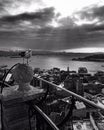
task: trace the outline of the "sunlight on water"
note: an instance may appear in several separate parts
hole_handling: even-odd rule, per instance
[[[86,67],[90,73],[91,71],[92,73],[97,71],[100,70],[104,71],[104,67],[101,66],[104,65],[104,63],[102,62],[85,62],[75,61],[71,61],[72,57],[66,56],[33,56],[29,61],[29,63],[33,68],[37,68],[38,67],[42,69],[49,69],[55,67],[62,68],[60,69],[66,70],[69,65],[70,70],[74,70],[77,71],[79,67]],[[0,65],[8,65],[8,67],[10,67],[16,63],[23,63],[23,59],[21,58],[9,58],[1,57],[0,60]]]

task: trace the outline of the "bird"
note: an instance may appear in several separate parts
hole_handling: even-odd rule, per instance
[[[23,51],[19,54],[22,58],[23,56],[23,62],[24,64],[24,59],[27,59],[27,63],[28,65],[28,60],[32,55],[32,50],[30,49]]]
[[[27,59],[27,63],[28,65],[28,60],[32,55],[32,51],[33,50],[29,49],[25,51],[25,57],[23,57]]]

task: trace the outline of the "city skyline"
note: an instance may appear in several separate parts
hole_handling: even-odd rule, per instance
[[[27,48],[43,50],[61,50],[72,51],[70,50],[77,51],[82,51],[81,47],[82,49],[83,47],[83,51],[88,51],[92,49],[96,49],[93,51],[99,51],[103,52],[104,44],[104,13],[103,15],[104,7],[104,1],[102,0],[76,0],[78,1],[72,0],[34,0],[4,0],[0,1],[0,48],[9,49],[20,49]]]

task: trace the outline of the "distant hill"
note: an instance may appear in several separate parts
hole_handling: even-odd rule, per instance
[[[69,56],[73,58],[75,57],[75,60],[84,60],[81,58],[85,57],[85,58],[89,56],[89,55],[93,55],[90,53],[91,54],[87,53],[74,53],[68,52],[70,53],[66,52],[61,52],[51,51],[37,50],[32,50],[32,54],[33,56],[42,55],[56,56]],[[19,55],[21,51],[20,49],[20,51],[16,50],[18,51],[11,51],[13,50],[7,51],[0,50],[0,57],[4,56],[5,57],[9,56],[10,57],[17,57],[21,55]],[[79,59],[80,58],[82,59]]]
[[[91,55],[81,58],[74,58],[71,60],[82,61],[91,61],[100,62],[104,62],[104,53],[100,53],[102,54],[95,54]]]
[[[2,57],[14,56],[18,56],[18,51],[6,51],[0,50],[0,57],[1,57],[4,56]]]
[[[52,55],[61,56],[65,56],[78,57],[89,56],[89,54],[87,53],[79,53],[65,52],[63,50],[63,52],[49,51],[32,51],[33,56],[38,55]],[[92,54],[92,53],[91,52],[91,54]]]

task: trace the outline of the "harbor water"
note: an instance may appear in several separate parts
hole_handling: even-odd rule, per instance
[[[102,62],[88,62],[78,61],[74,61],[70,60],[73,58],[69,56],[32,56],[30,60],[29,58],[29,64],[34,68],[38,68],[36,67],[43,69],[50,69],[54,67],[57,67],[61,69],[66,70],[68,66],[70,70],[74,70],[77,71],[79,67],[86,67],[90,73],[95,73],[95,72],[100,70],[103,71],[104,71],[104,66],[103,68],[104,63]],[[23,63],[23,59],[21,58],[15,58],[5,57],[1,57],[0,60],[0,65],[8,65],[8,69],[9,68],[13,65],[17,63]],[[26,60],[25,61],[26,63]]]

